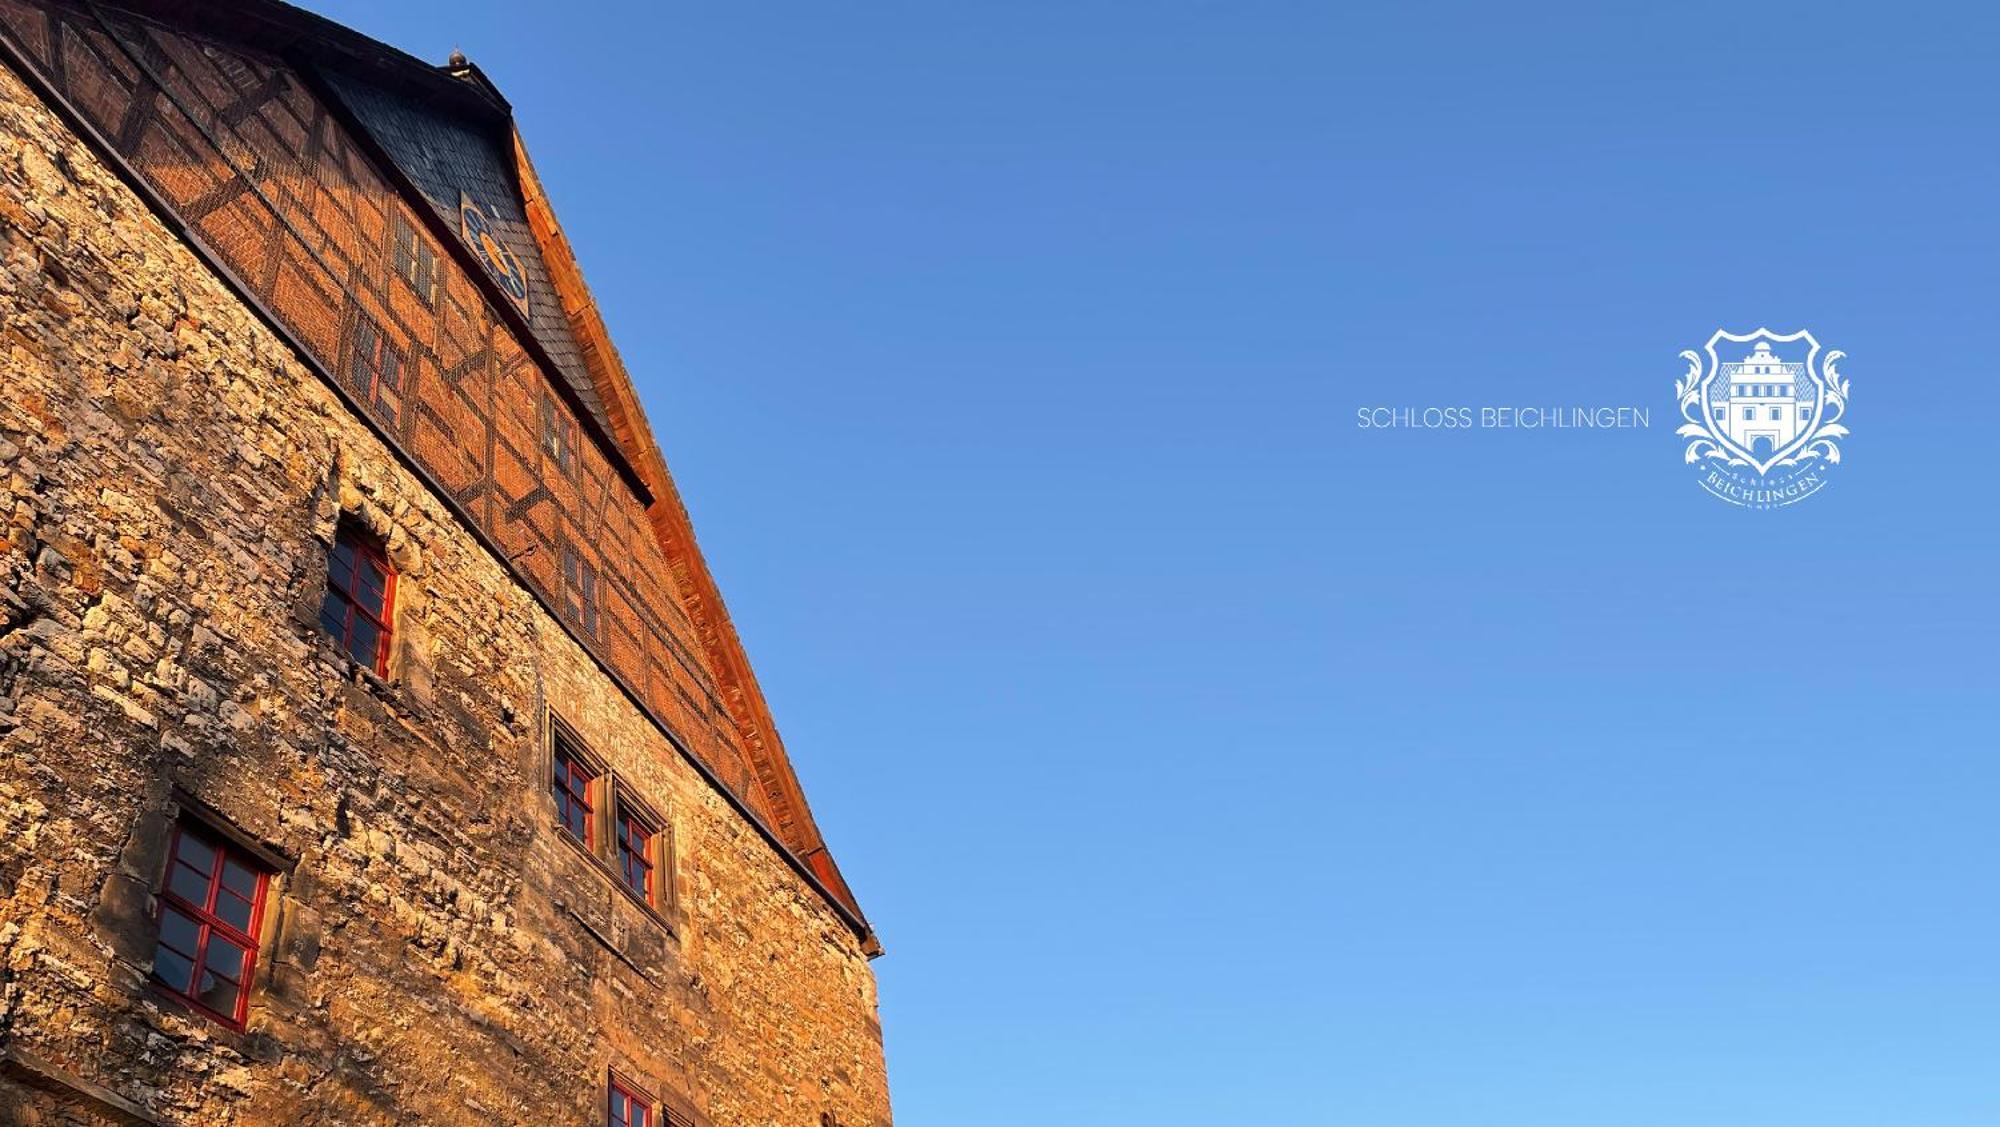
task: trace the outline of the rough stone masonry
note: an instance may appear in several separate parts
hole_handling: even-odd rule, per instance
[[[891,1120],[866,936],[710,772],[705,772],[448,503],[12,67],[0,67],[0,755],[0,1124],[601,1124],[612,1084],[644,1101],[652,1124],[885,1127]],[[194,825],[241,850],[270,880],[245,1019],[237,1027],[184,1004],[154,979],[161,892],[177,827]],[[563,832],[548,778],[557,725],[589,753],[604,781],[659,822],[662,893],[650,903],[628,894],[602,853]],[[396,573],[395,657],[383,676],[348,659],[316,623],[336,531],[347,525],[377,539]],[[741,741],[709,686],[690,673],[679,740]]]

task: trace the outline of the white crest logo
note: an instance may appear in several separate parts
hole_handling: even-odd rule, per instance
[[[1849,434],[1844,422],[1849,384],[1835,369],[1844,352],[1825,351],[1808,330],[1783,335],[1761,328],[1745,335],[1718,330],[1708,341],[1701,355],[1690,349],[1681,353],[1689,368],[1675,386],[1684,423],[1675,433],[1687,440],[1685,458],[1706,490],[1728,502],[1754,508],[1774,508],[1800,501],[1821,489],[1841,459],[1839,441]]]

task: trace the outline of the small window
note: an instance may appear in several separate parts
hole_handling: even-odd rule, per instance
[[[1746,406],[1743,410],[1743,416],[1744,421],[1753,421],[1755,416],[1753,407]]]
[[[1769,413],[1771,421],[1781,421],[1783,417],[1783,412],[1781,407],[1772,407]]]
[[[166,878],[159,892],[158,934],[151,975],[163,988],[209,1016],[239,1028],[244,1022],[270,872],[242,851],[197,827],[184,823],[175,829]]]
[[[360,314],[355,325],[348,375],[351,386],[364,400],[383,411],[392,422],[396,416],[396,401],[400,398],[404,359],[401,353],[389,340],[376,322],[364,314]]]
[[[553,758],[553,787],[560,823],[588,849],[595,848],[593,787],[599,774],[580,757],[564,738],[558,735]]]
[[[1802,406],[1798,408],[1798,415],[1799,421],[1804,422],[1809,421],[1811,416],[1810,408]]]
[[[394,224],[394,269],[426,306],[434,305],[437,285],[438,263],[436,255],[428,241],[421,236],[406,217],[398,212]]]
[[[646,1098],[627,1088],[615,1078],[609,1084],[609,1103],[608,1122],[611,1127],[654,1127],[650,1103]]]
[[[576,424],[565,408],[550,395],[544,394],[540,401],[541,445],[544,452],[560,472],[569,477],[576,476]]]
[[[600,620],[598,577],[591,565],[574,549],[565,547],[563,551],[562,566],[564,585],[564,608],[567,616],[593,638],[598,636]]]
[[[387,676],[392,626],[395,577],[378,540],[348,522],[340,524],[328,562],[327,588],[319,615],[320,626],[354,660],[381,676]]]
[[[616,835],[620,876],[626,887],[649,904],[654,903],[655,876],[654,845],[657,830],[629,807],[621,803],[618,810]]]

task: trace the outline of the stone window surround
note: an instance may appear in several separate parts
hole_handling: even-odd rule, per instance
[[[208,940],[187,953],[192,981],[185,991],[154,973],[150,980],[156,988],[170,994],[188,1008],[233,1029],[242,1029],[249,1010],[251,991],[264,946],[261,937],[265,917],[270,911],[273,870],[262,858],[242,847],[229,835],[215,833],[204,819],[185,815],[175,820],[167,855],[167,867],[153,895],[156,928],[163,929],[168,911],[212,932]],[[213,961],[207,956],[218,936],[231,947],[245,947],[237,978],[237,999],[227,1013],[200,1000],[202,981]],[[213,849],[215,855],[208,876],[207,898],[218,906],[194,902],[173,886],[176,863],[181,857],[183,842],[191,839]],[[256,886],[247,901],[246,927],[233,927],[219,907],[219,897],[229,893],[224,871],[231,861],[253,873]],[[158,948],[152,970],[158,971]]]
[[[142,813],[127,844],[121,868],[135,868],[145,874],[144,934],[127,936],[125,943],[115,944],[145,977],[148,995],[180,1012],[197,1018],[217,1036],[242,1036],[254,1023],[283,955],[277,948],[286,930],[289,907],[286,895],[297,861],[240,828],[229,818],[176,785],[156,809]],[[171,847],[180,826],[190,823],[265,868],[263,903],[254,934],[257,954],[243,987],[246,996],[245,1017],[241,1022],[226,1021],[194,1005],[151,975],[163,889],[173,862]],[[99,918],[101,926],[114,921]]]
[[[606,1127],[657,1127],[659,1120],[656,1101],[648,1092],[619,1070],[611,1069],[606,1087],[607,1106],[606,1113]],[[635,1105],[636,1118],[620,1122],[616,1116],[615,1102],[622,1095],[629,1105]]]
[[[327,591],[338,596],[347,607],[347,630],[353,630],[352,617],[358,615],[377,627],[376,657],[373,662],[363,662],[353,657],[351,636],[334,634],[343,651],[360,666],[370,669],[379,676],[387,676],[389,655],[394,651],[396,639],[395,621],[399,570],[389,558],[383,539],[356,519],[349,518],[336,524],[335,543],[329,550],[329,572],[331,556],[345,540],[356,563],[346,588],[337,587],[329,576]],[[367,605],[356,588],[360,581],[360,565],[370,561],[386,572],[381,607],[378,612]]]
[[[609,1124],[609,1094],[614,1085],[643,1103],[650,1115],[648,1127],[711,1127],[710,1121],[695,1108],[694,1104],[672,1085],[648,1079],[620,1053],[605,1072],[605,1103],[601,1110]]]
[[[552,706],[544,708],[541,799],[548,813],[547,822],[561,841],[587,859],[607,883],[671,935],[679,935],[681,925],[677,875],[678,858],[673,823],[659,808],[640,795],[627,779],[584,741],[573,725],[564,720]],[[556,749],[559,739],[565,751],[596,773],[592,781],[592,844],[587,844],[563,827],[557,815],[553,785]],[[650,899],[637,893],[625,882],[617,855],[615,821],[620,810],[629,810],[641,822],[655,828],[648,844],[655,888]]]
[[[338,499],[321,502],[312,533],[324,549],[308,576],[306,597],[299,602],[299,621],[308,627],[324,651],[375,688],[407,687],[418,704],[429,700],[431,676],[428,637],[422,626],[427,596],[421,579],[425,572],[426,557],[413,535],[390,517],[372,497],[377,493],[336,470],[337,486],[328,492]],[[368,668],[348,655],[337,640],[329,637],[318,626],[318,611],[328,583],[328,556],[344,523],[376,539],[396,579],[389,612],[387,653],[380,669]]]

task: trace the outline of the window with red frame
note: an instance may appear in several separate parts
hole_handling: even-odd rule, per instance
[[[165,882],[159,894],[159,928],[151,975],[165,989],[218,1020],[239,1028],[244,1022],[270,872],[243,851],[185,822],[176,828]]]
[[[621,879],[629,889],[650,904],[654,897],[654,865],[652,852],[655,830],[628,807],[621,804],[618,809],[616,838]]]
[[[553,788],[561,824],[588,848],[595,848],[592,788],[599,774],[582,760],[560,735],[555,745]]]
[[[347,655],[379,675],[387,676],[392,628],[395,576],[378,541],[349,524],[341,524],[329,557],[327,589],[318,618],[323,630],[338,641]]]
[[[626,1088],[614,1078],[609,1084],[609,1127],[653,1127],[650,1101]]]

